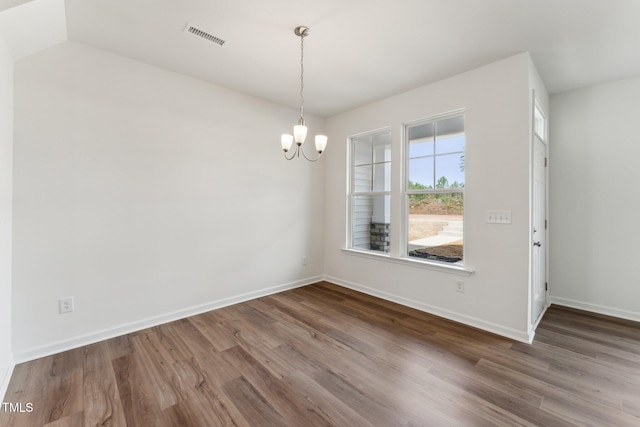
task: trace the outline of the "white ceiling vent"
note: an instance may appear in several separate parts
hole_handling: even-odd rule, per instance
[[[191,25],[191,24],[187,23],[184,31],[192,34],[223,47],[228,43],[226,41],[207,32]]]

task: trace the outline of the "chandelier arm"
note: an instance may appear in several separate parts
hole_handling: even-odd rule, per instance
[[[296,149],[294,150],[290,150],[291,152],[291,157],[289,157],[287,156],[287,152],[284,152],[284,156],[286,160],[291,160],[295,158],[297,153],[299,149],[300,148],[296,146]]]
[[[300,147],[300,151],[306,160],[313,162],[315,162],[319,160],[321,156],[321,154],[319,154],[317,158],[313,159],[306,156],[308,155],[305,154],[303,146]]]

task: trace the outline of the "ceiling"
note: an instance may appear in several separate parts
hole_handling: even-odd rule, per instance
[[[312,33],[305,40],[305,111],[326,117],[526,51],[530,53],[550,93],[556,93],[640,74],[640,0],[233,0],[0,0],[0,27],[8,44],[12,45],[17,30],[6,30],[8,18],[2,28],[2,15],[31,5],[40,7],[48,27],[55,27],[55,32],[34,24],[32,12],[18,25],[12,16],[13,27],[30,28],[29,34],[41,34],[39,48],[61,42],[59,28],[66,28],[67,38],[294,108],[299,106],[300,39],[292,33],[295,26],[307,25]],[[187,22],[228,42],[222,47],[184,32]],[[51,4],[56,4],[65,13],[51,13]]]

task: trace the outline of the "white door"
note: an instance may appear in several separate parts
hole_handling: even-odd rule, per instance
[[[532,304],[532,320],[535,325],[546,305],[546,150],[546,144],[536,136],[534,138],[534,156],[533,163],[534,167],[533,176],[533,222],[532,239],[533,245],[532,258],[532,283],[533,287]]]

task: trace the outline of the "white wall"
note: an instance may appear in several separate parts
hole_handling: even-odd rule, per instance
[[[640,321],[640,279],[634,267],[640,258],[638,240],[640,233],[640,198],[638,191],[640,148],[637,123],[640,116],[640,77],[629,79],[552,96],[551,101],[551,118],[550,219],[551,248],[553,260],[550,272],[550,286],[553,302]]]
[[[313,281],[322,273],[322,224],[323,164],[283,160],[278,136],[296,123],[296,111],[73,42],[67,42],[15,63],[14,225],[14,355],[19,361],[242,299]],[[68,296],[75,297],[75,313],[58,315],[57,299]],[[309,115],[310,134],[321,132],[324,122]],[[308,256],[308,265],[302,266],[302,255]]]
[[[13,136],[13,61],[5,45],[2,35],[0,35],[0,400],[4,396],[13,364],[11,344],[11,284],[12,276],[11,272],[12,220],[12,158]]]
[[[528,53],[520,55],[327,119],[328,136],[333,143],[331,151],[327,151],[327,174],[325,180],[325,271],[329,280],[524,341],[528,340],[529,245],[530,101],[530,61]],[[400,263],[386,262],[345,252],[346,232],[346,200],[347,140],[350,135],[391,126],[394,167],[392,213],[392,233],[398,233],[401,182],[399,170],[402,123],[454,110],[466,108],[465,263],[476,271],[468,277]],[[511,210],[512,225],[485,224],[486,210]],[[465,280],[465,293],[456,293],[456,279]],[[399,254],[400,248],[396,245],[392,250]]]

